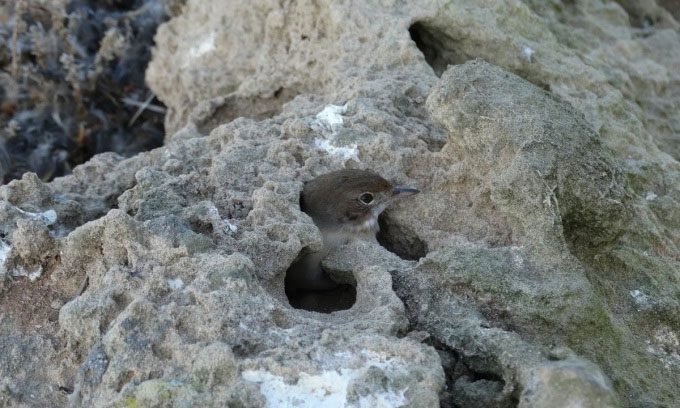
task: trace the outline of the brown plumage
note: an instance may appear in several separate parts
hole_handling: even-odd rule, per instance
[[[378,230],[378,217],[382,211],[400,197],[417,193],[416,189],[409,187],[397,187],[372,171],[352,169],[345,169],[322,175],[306,183],[301,194],[301,209],[311,217],[323,235],[325,248],[323,252],[310,254],[297,261],[289,270],[286,277],[286,286],[307,289],[323,289],[332,288],[335,284],[321,268],[320,262],[327,253],[353,237],[375,239],[375,234]]]
[[[363,223],[372,218],[377,209],[378,215],[391,200],[393,185],[374,172],[352,169],[347,169],[329,173],[318,177],[306,183],[304,187],[301,199],[302,210],[312,217],[315,223],[322,231],[329,229],[338,229],[350,226],[360,228]]]

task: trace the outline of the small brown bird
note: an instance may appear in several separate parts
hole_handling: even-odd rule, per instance
[[[324,290],[333,288],[338,285],[321,268],[320,262],[328,253],[353,238],[375,239],[375,235],[379,230],[378,217],[384,210],[399,198],[418,193],[417,189],[411,187],[395,186],[374,172],[365,170],[345,169],[322,175],[306,183],[301,196],[301,209],[311,217],[321,232],[324,240],[324,251],[307,255],[292,265],[286,276],[286,287],[293,289]]]

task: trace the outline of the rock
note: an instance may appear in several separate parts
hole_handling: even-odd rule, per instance
[[[563,361],[548,363],[536,369],[526,388],[523,393],[519,406],[524,407],[547,407],[563,406],[596,407],[616,407],[620,406],[606,377],[591,363],[572,359]]]
[[[3,330],[0,337],[0,404],[7,406],[36,406],[45,405],[48,400],[53,405],[62,406],[66,405],[66,393],[67,389],[62,382],[58,355],[60,347],[50,338],[42,335],[19,333],[7,333],[4,326],[10,323],[2,319]],[[42,370],[38,369],[36,360],[43,361]],[[52,364],[43,364],[48,360]],[[64,359],[62,363],[68,363]]]
[[[449,142],[443,151],[462,158],[459,164],[466,169],[465,177],[478,186],[478,194],[490,198],[473,204],[478,212],[491,213],[503,218],[510,231],[497,231],[494,235],[510,234],[512,244],[558,245],[564,234],[567,239],[585,241],[591,246],[614,240],[627,220],[624,204],[625,186],[621,171],[612,161],[610,152],[602,146],[592,128],[571,105],[523,80],[483,61],[472,61],[446,71],[426,102],[434,119],[440,121],[449,132]],[[446,202],[444,196],[433,198],[438,202]]]
[[[58,250],[57,245],[54,239],[50,234],[45,224],[45,220],[32,219],[30,220],[17,220],[17,227],[12,236],[13,247],[10,251],[4,263],[3,268],[12,276],[27,276],[29,280],[34,281],[40,277],[45,269],[51,268],[58,254]]]
[[[680,165],[672,142],[677,139],[679,26],[664,2],[506,2],[490,8],[466,1],[364,4],[251,1],[189,0],[179,14],[159,29],[147,81],[167,106],[165,146],[127,159],[113,154],[98,155],[68,176],[44,184],[31,174],[0,188],[1,265],[43,265],[43,275],[33,282],[23,277],[5,280],[0,299],[3,312],[2,344],[38,350],[2,366],[3,405],[142,406],[287,406],[394,406],[545,407],[560,404],[605,407],[672,406],[680,397],[678,269],[680,256]],[[355,298],[325,298],[331,314],[292,307],[283,284],[287,269],[301,254],[322,249],[320,232],[298,205],[303,183],[318,175],[345,167],[372,169],[395,183],[413,185],[422,191],[385,212],[377,241],[353,241],[322,261],[333,278],[354,288]],[[642,27],[645,14],[654,24]]]
[[[574,394],[583,394],[582,402],[594,406],[617,406],[617,397],[599,368],[591,363],[583,363],[579,370],[570,371],[574,389],[562,389],[551,382],[562,374],[547,374],[544,380],[537,380],[537,372],[553,372],[555,365],[544,346],[550,344],[569,344],[582,349],[598,348],[603,355],[608,353],[607,347],[617,347],[618,335],[603,306],[584,277],[570,271],[561,271],[558,265],[546,270],[529,259],[530,255],[519,249],[479,248],[471,245],[466,248],[447,248],[428,254],[414,270],[406,270],[396,273],[394,285],[400,298],[404,299],[410,321],[459,354],[472,374],[482,376],[490,372],[497,376],[492,383],[464,380],[455,382],[453,401],[474,405],[507,406],[509,400],[517,398],[527,407],[551,405],[540,398],[546,398],[550,401],[567,400]],[[603,385],[591,390],[591,377],[600,378]],[[572,273],[566,286],[564,275]],[[550,395],[536,399],[535,394]],[[608,336],[595,335],[609,332]],[[611,405],[598,405],[604,401]],[[524,338],[535,340],[528,343]]]

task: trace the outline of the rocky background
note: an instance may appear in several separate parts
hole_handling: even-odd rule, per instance
[[[175,406],[536,407],[680,407],[680,4],[677,0],[359,1],[191,0],[159,29],[145,79],[167,108],[165,146],[129,158],[105,152],[48,184],[30,172],[0,188],[0,273],[0,403],[4,406],[70,406],[159,407]],[[321,248],[321,236],[309,217],[298,209],[302,182],[342,167],[370,168],[395,182],[416,186],[423,191],[383,215],[379,243],[355,241],[325,260],[326,269],[355,289],[350,309],[341,297],[327,299],[334,313],[292,308],[283,288],[285,272],[299,254]]]

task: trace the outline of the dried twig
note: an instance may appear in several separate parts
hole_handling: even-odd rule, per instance
[[[128,98],[122,98],[121,101],[126,104],[133,106],[137,106],[139,108],[130,120],[128,125],[132,126],[134,123],[143,112],[144,110],[148,110],[157,113],[161,114],[165,114],[166,110],[165,108],[157,105],[153,105],[150,103],[154,96],[155,95],[151,94],[146,101],[142,102],[134,99]]]
[[[20,0],[15,4],[14,17],[14,25],[12,35],[12,43],[11,66],[11,72],[13,77],[15,78],[18,76],[19,68],[20,58],[18,50],[18,38],[20,33],[24,28],[23,20],[21,16],[26,8],[25,0]]]

